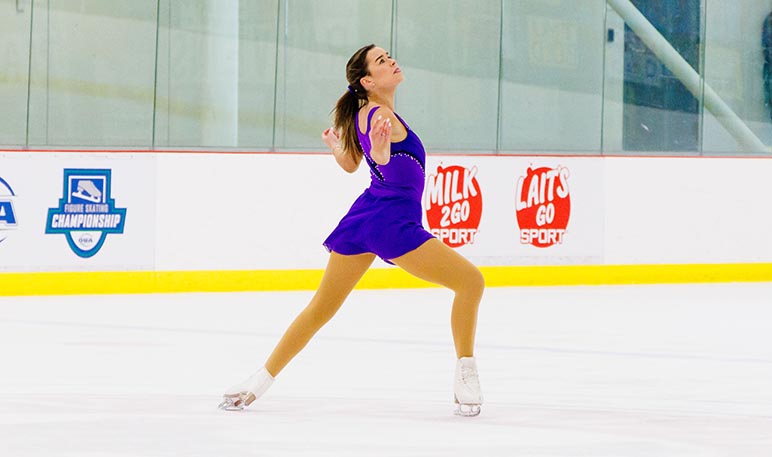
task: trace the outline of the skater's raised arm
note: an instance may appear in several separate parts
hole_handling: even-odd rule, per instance
[[[349,173],[355,172],[358,168],[361,161],[361,155],[357,157],[344,149],[340,139],[340,137],[333,127],[332,127],[325,130],[322,134],[322,139],[331,150],[339,166]]]

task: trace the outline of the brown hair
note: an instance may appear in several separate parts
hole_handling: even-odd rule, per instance
[[[368,51],[376,46],[370,43],[356,51],[349,60],[346,66],[346,78],[349,85],[346,91],[337,102],[334,111],[334,128],[340,132],[343,149],[354,157],[358,163],[364,153],[358,140],[355,121],[359,109],[367,103],[367,93],[359,80],[363,77],[369,75],[366,59]]]

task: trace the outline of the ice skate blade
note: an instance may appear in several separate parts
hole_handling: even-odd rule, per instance
[[[479,415],[481,411],[481,406],[476,404],[456,404],[454,413],[459,416],[466,417],[473,417]]]
[[[223,399],[223,400],[218,407],[220,410],[229,411],[240,411],[244,408],[243,404],[240,400],[232,398],[227,397]]]
[[[218,407],[219,409],[227,411],[242,411],[246,407],[250,405],[256,398],[251,392],[245,392],[235,395],[224,395],[223,400]]]

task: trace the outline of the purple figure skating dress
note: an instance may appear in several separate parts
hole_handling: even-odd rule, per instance
[[[366,134],[361,133],[357,115],[356,124],[358,138],[371,174],[371,184],[355,202],[323,244],[330,251],[345,255],[373,253],[385,261],[399,257],[417,248],[433,237],[422,225],[422,198],[425,179],[425,151],[420,140],[399,115],[395,115],[407,130],[407,137],[399,142],[392,142],[390,160],[386,165],[378,165],[370,156],[371,146],[369,136],[373,116],[379,107],[373,107],[368,114]]]

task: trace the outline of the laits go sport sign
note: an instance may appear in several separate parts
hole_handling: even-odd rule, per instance
[[[571,212],[571,204],[569,186],[570,173],[567,167],[558,166],[554,168],[544,167],[535,168],[529,167],[526,172],[525,176],[520,176],[517,183],[516,198],[516,212],[520,243],[541,248],[546,248],[564,242]]]

